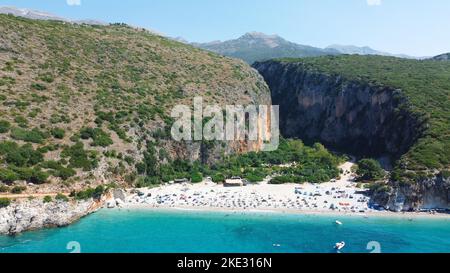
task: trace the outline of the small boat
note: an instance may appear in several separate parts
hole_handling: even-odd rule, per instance
[[[335,224],[339,225],[343,225],[343,223],[337,220],[336,219]]]
[[[343,241],[339,243],[336,243],[334,248],[337,250],[342,250],[346,245],[347,244]]]

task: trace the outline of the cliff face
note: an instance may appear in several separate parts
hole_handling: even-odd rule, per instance
[[[300,64],[292,63],[288,64],[269,62],[255,63],[255,67],[262,74],[271,89],[273,104],[280,105],[280,131],[286,137],[297,137],[306,140],[319,141],[329,146],[343,150],[350,153],[375,156],[386,155],[397,157],[407,151],[419,136],[421,126],[416,118],[400,107],[405,101],[400,92],[387,87],[378,87],[366,85],[356,82],[348,82],[338,76],[331,76],[307,70]]]
[[[13,235],[21,233],[25,231],[35,230],[47,227],[59,227],[66,226],[79,219],[97,210],[102,206],[102,202],[95,202],[91,200],[85,201],[62,202],[44,203],[40,200],[28,200],[20,202],[16,202],[6,208],[0,208],[0,234]]]
[[[409,211],[419,209],[450,209],[450,179],[445,177],[440,174],[434,177],[426,179],[423,179],[414,184],[404,185],[394,185],[389,192],[377,192],[373,195],[372,200],[390,210],[395,211]]]
[[[338,76],[334,76],[307,68],[300,62],[296,63],[270,61],[254,64],[254,66],[263,76],[271,89],[273,105],[280,105],[280,129],[283,136],[288,137],[297,137],[304,140],[317,141],[345,152],[365,156],[376,156],[387,155],[394,159],[398,159],[410,150],[423,133],[426,127],[419,117],[408,110],[408,102],[400,90],[361,83],[357,81],[350,81]],[[450,180],[441,175],[431,175],[430,178],[423,178],[408,184],[390,181],[387,190],[373,194],[372,201],[394,211],[403,211],[426,208],[450,208]]]

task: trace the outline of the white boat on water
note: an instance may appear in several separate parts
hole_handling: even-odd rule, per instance
[[[342,250],[346,245],[347,244],[343,241],[339,243],[336,243],[334,248],[337,250]]]
[[[334,222],[338,225],[343,225],[343,223],[337,220]]]

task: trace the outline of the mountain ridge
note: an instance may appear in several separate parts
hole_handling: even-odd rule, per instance
[[[337,55],[346,54],[392,56],[394,57],[412,59],[427,59],[431,57],[416,57],[404,54],[394,54],[382,51],[376,50],[368,46],[360,46],[334,44],[324,48],[301,44],[289,41],[276,34],[267,34],[255,31],[248,32],[237,38],[224,41],[218,40],[204,43],[190,42],[182,37],[170,37],[152,29],[146,29],[155,34],[163,36],[182,43],[191,45],[230,57],[242,59],[250,64],[256,61],[262,61],[270,59],[283,58],[315,57],[326,55]],[[75,20],[66,18],[46,12],[25,8],[19,8],[12,6],[0,6],[0,14],[10,14],[30,19],[45,20],[54,20],[77,24],[100,25],[108,25],[109,23],[104,22],[93,19]]]
[[[9,14],[25,18],[37,20],[53,20],[74,23],[78,24],[101,25],[107,25],[107,23],[93,19],[75,20],[70,19],[59,16],[51,13],[25,8],[19,8],[11,6],[0,6],[0,14]]]
[[[230,57],[240,58],[250,64],[259,61],[263,61],[271,59],[284,58],[291,58],[314,57],[329,55],[375,55],[395,57],[409,59],[425,59],[425,57],[416,57],[403,54],[394,54],[377,50],[367,46],[342,45],[334,44],[324,48],[295,43],[287,40],[276,34],[267,34],[260,32],[252,31],[254,32],[248,32],[237,38],[224,41],[219,40],[203,43],[190,43],[194,46]]]
[[[313,57],[325,55],[336,55],[340,52],[330,49],[323,49],[311,46],[293,43],[275,34],[270,35],[254,31],[252,32],[248,32],[236,39],[224,41],[217,41],[206,43],[192,43],[193,46],[208,50],[220,54],[231,57],[242,59],[250,64],[257,61],[261,61],[275,58],[292,57]]]
[[[333,49],[338,51],[342,53],[343,54],[354,55],[373,55],[386,56],[402,58],[409,59],[422,59],[426,57],[416,57],[404,54],[395,54],[382,51],[376,50],[368,46],[362,46],[348,45],[334,44],[327,47],[325,48],[328,49]]]
[[[431,60],[440,61],[450,61],[450,53],[445,53],[443,54],[442,54],[432,57]]]

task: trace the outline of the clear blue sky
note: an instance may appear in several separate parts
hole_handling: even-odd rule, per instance
[[[430,56],[450,51],[450,0],[444,0],[127,0],[4,0],[0,0],[0,6],[7,5],[37,9],[74,19],[97,19],[109,22],[124,22],[132,25],[150,28],[173,37],[180,36],[190,41],[203,42],[236,38],[249,31],[257,31],[279,35],[294,42],[321,47],[336,43],[342,44],[367,45],[376,49],[396,53],[403,53],[418,56]],[[70,1],[74,2],[81,1],[81,5],[67,5]]]

